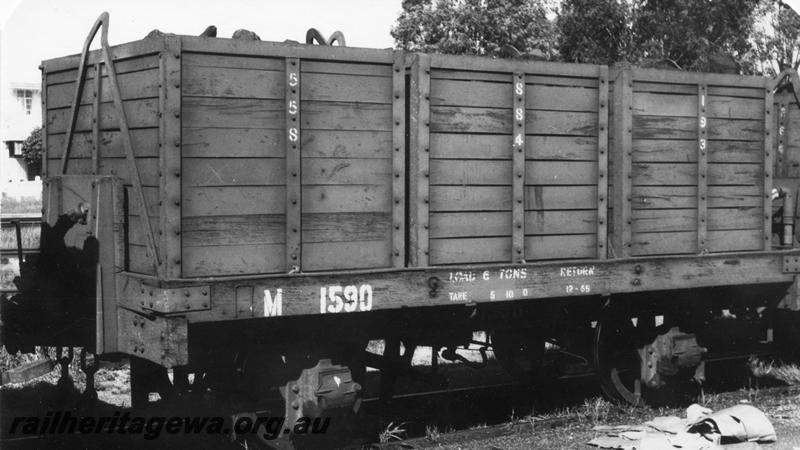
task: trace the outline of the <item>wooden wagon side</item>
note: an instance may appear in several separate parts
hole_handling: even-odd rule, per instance
[[[763,250],[771,249],[772,127],[774,122],[771,80],[765,78],[638,69],[622,69],[614,72],[613,185],[614,211],[613,246],[617,256],[634,256]]]
[[[412,66],[410,122],[410,264],[419,266],[468,263],[514,262],[540,260],[606,258],[607,200],[608,72],[605,66],[493,60],[439,55],[417,55]]]
[[[405,84],[402,54],[387,50],[369,50],[183,37],[181,56],[181,163],[185,176],[181,178],[181,246],[184,277],[196,277],[404,266],[405,198],[404,120]]]
[[[164,210],[161,198],[163,157],[164,102],[168,90],[162,83],[164,42],[160,39],[148,39],[111,48],[110,53],[114,60],[115,70],[138,177],[127,159],[120,116],[114,102],[110,76],[101,51],[89,52],[85,68],[85,77],[68,154],[65,158],[72,108],[78,80],[80,59],[77,55],[43,62],[42,66],[44,138],[43,176],[46,181],[46,201],[54,201],[58,196],[58,206],[48,208],[47,222],[53,224],[61,209],[75,208],[80,202],[90,203],[89,198],[83,198],[74,190],[57,187],[58,177],[80,175],[88,176],[111,175],[119,179],[125,194],[123,222],[117,224],[125,240],[124,249],[120,249],[119,267],[130,272],[154,275],[158,273],[154,251],[165,258],[162,237]],[[137,183],[141,188],[148,211],[143,212],[135,190]],[[149,225],[154,236],[154,249],[148,249],[146,229]]]

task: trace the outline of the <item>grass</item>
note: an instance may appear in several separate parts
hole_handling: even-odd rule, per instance
[[[36,224],[24,225],[21,226],[21,231],[22,249],[34,249],[39,248],[40,240],[40,226],[37,222]],[[17,244],[16,231],[14,226],[0,228],[0,248],[5,249],[17,249]]]
[[[751,357],[748,362],[749,367],[753,375],[757,379],[772,379],[789,385],[800,384],[800,367],[798,364],[784,363],[773,361],[764,361]]]
[[[383,431],[379,433],[379,442],[382,444],[386,444],[390,442],[404,439],[406,435],[406,431],[403,427],[406,423],[400,423],[395,425],[394,422],[390,422]]]

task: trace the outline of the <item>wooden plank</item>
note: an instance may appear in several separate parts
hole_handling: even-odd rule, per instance
[[[764,103],[762,99],[753,99],[708,95],[707,102],[708,117],[728,119],[752,119],[756,120],[764,115]]]
[[[129,128],[158,127],[158,98],[145,99],[124,101],[123,105]],[[69,120],[70,109],[63,109],[47,110],[46,128],[48,134],[62,133],[66,132]],[[100,103],[100,130],[119,129],[119,124],[113,103]],[[92,131],[94,115],[91,105],[85,105],[78,108],[75,131]]]
[[[182,235],[185,246],[205,246],[259,244],[285,244],[285,216],[281,214],[258,214],[254,215],[188,217],[184,218]],[[302,238],[304,243],[315,242],[342,242],[373,241],[387,239],[391,231],[391,216],[387,213],[335,213],[331,214],[302,214]]]
[[[580,209],[596,209],[597,188],[596,184],[589,186],[527,186],[526,199],[526,210],[557,210]]]
[[[718,96],[737,97],[746,98],[763,99],[764,93],[763,88],[757,88],[741,87],[734,84],[734,85],[721,86],[709,85],[709,94],[713,96]]]
[[[697,133],[697,120],[693,117],[666,117],[650,115],[634,115],[632,119],[633,133],[633,139],[696,139]]]
[[[131,58],[123,59],[117,58],[115,61],[115,71],[122,80],[122,75],[133,72],[143,71],[159,67],[158,55],[157,53],[146,55],[135,55]],[[47,74],[47,85],[51,85],[61,83],[72,83],[76,82],[78,73],[77,67],[79,63],[78,54],[73,59],[74,63],[70,66],[55,71],[44,69],[42,72]],[[106,77],[108,74],[103,58],[96,59],[92,62],[87,61],[86,79],[94,79],[96,74],[94,65],[100,63],[101,68],[101,76]],[[66,58],[57,58],[64,62],[72,56]],[[52,65],[49,69],[53,69]]]
[[[396,268],[405,267],[407,258],[406,241],[406,137],[407,130],[406,117],[406,97],[405,56],[402,51],[396,51],[393,68],[392,87],[392,111],[394,127],[392,133],[392,204],[391,229],[392,249],[392,266]]]
[[[431,106],[456,106],[502,108],[506,108],[510,106],[509,99],[512,94],[512,88],[507,82],[489,82],[474,80],[453,80],[431,79]]]
[[[277,186],[286,184],[286,175],[285,160],[281,158],[183,158],[183,187],[210,186]]]
[[[254,99],[193,97],[184,96],[182,100],[182,107],[183,127],[249,128],[270,129],[282,129],[285,121],[285,102],[278,100]]]
[[[144,128],[131,131],[131,139],[135,155],[139,157],[159,157],[159,141],[158,128]],[[100,131],[98,139],[101,158],[120,158],[125,156],[121,137],[118,131]],[[91,158],[94,138],[93,133],[84,131],[73,135],[73,140],[70,151],[70,158],[80,159],[85,158]],[[47,156],[59,160],[63,152],[66,135],[62,133],[48,136],[47,149]]]
[[[634,162],[697,162],[697,144],[696,139],[687,140],[637,139],[632,142]],[[707,140],[708,161],[714,163],[761,163],[762,157],[762,144],[758,142],[713,140]]]
[[[763,221],[762,248],[765,250],[770,250],[772,246],[772,204],[771,193],[773,186],[772,170],[773,164],[773,137],[771,133],[771,123],[773,119],[772,113],[774,100],[774,95],[769,80],[765,79],[764,85],[766,94],[764,100],[764,112],[762,125],[763,135],[763,152],[764,156],[762,168],[763,170]]]
[[[127,241],[131,244],[146,247],[147,238],[145,229],[146,223],[141,215],[135,215],[129,214],[127,217]],[[150,216],[150,223],[152,224],[153,232],[157,237],[162,231],[160,218],[157,214],[153,216]]]
[[[183,246],[188,247],[255,244],[285,244],[285,216],[281,214],[258,214],[256,215],[217,216],[184,217],[182,227]]]
[[[160,84],[161,139],[161,164],[162,172],[161,181],[162,185],[161,214],[162,222],[160,226],[163,231],[162,240],[164,273],[167,278],[178,279],[182,274],[182,208],[181,204],[182,184],[181,177],[187,175],[186,168],[182,166],[181,115],[181,104],[182,72],[180,39],[174,36],[166,36],[165,41],[165,52],[160,55],[160,71],[163,78]]]
[[[324,130],[354,130],[377,131],[392,131],[392,105],[385,104],[303,101],[301,107],[303,114],[303,121],[302,125],[303,129]]]
[[[433,239],[453,237],[484,237],[509,236],[509,231],[512,227],[512,215],[508,212],[471,212],[449,212],[445,213],[431,212],[430,217],[430,237]]]
[[[303,250],[304,271],[342,270],[349,269],[360,269],[390,267],[392,263],[391,254],[391,242],[386,239],[377,241],[339,242],[324,242],[304,243]],[[331,255],[337,256],[333,259]]]
[[[214,54],[190,52],[185,49],[182,55],[183,64],[187,71],[193,70],[189,66],[196,66],[229,69],[253,69],[261,71],[275,71],[282,72],[285,68],[283,58],[259,56],[248,56],[229,54]]]
[[[227,67],[209,67],[190,65],[185,65],[185,69],[182,75],[182,96],[260,99],[283,99],[285,95],[284,86],[284,73],[280,71],[272,71],[252,69],[242,69]]]
[[[461,211],[511,211],[512,191],[510,184],[509,186],[438,186],[430,186],[430,212]],[[530,188],[527,194],[530,194]]]
[[[439,133],[431,133],[431,158],[443,159],[511,159],[512,154],[511,149],[512,137],[507,135],[454,134]],[[544,136],[526,135],[525,139],[526,159],[531,160],[597,161],[598,137]]]
[[[633,233],[659,232],[692,231],[697,228],[697,218],[696,209],[635,209],[632,214],[633,222]],[[707,214],[708,220],[706,228],[710,231],[738,229],[757,229],[761,224],[761,209],[757,207],[742,207],[740,208],[709,208]]]
[[[511,230],[512,242],[512,262],[523,262],[526,257],[524,241],[525,231],[525,218],[524,203],[525,183],[528,172],[525,167],[529,164],[534,164],[533,162],[526,164],[525,155],[525,112],[527,97],[525,82],[525,74],[521,72],[515,72],[512,77],[513,93],[512,91],[514,113],[512,134],[513,138],[512,151],[513,158],[512,167],[512,226]]]
[[[98,173],[104,175],[114,175],[129,183],[132,181],[131,176],[130,166],[128,162],[125,158],[102,158],[99,162]],[[158,158],[136,158],[136,165],[140,172],[141,180],[143,186],[160,187],[159,170],[160,166]],[[70,158],[68,166],[67,174],[92,174],[93,164],[91,158],[75,159],[77,158]],[[54,164],[57,161],[51,157],[50,164]]]
[[[745,87],[762,87],[764,82],[762,77],[712,73],[700,73],[680,71],[670,71],[666,70],[637,68],[633,70],[633,78],[639,81],[654,82],[662,82],[678,84],[691,84],[696,85],[700,83],[705,83],[709,85],[738,86]]]
[[[720,139],[750,141],[763,141],[765,131],[764,126],[765,123],[763,118],[756,120],[739,120],[729,119],[709,118],[708,134],[710,139]]]
[[[184,157],[244,157],[283,158],[285,154],[285,131],[281,129],[245,128],[219,128],[211,127],[195,128],[183,126],[182,131],[182,153]]]
[[[618,70],[614,81],[613,102],[614,127],[612,134],[614,139],[612,156],[613,170],[610,175],[613,183],[612,193],[613,199],[610,205],[614,212],[611,247],[608,252],[612,256],[625,257],[630,255],[631,243],[631,211],[633,198],[631,188],[632,133],[633,123],[632,113],[633,103],[633,82],[632,73],[628,68]]]
[[[183,247],[183,269],[185,277],[199,277],[274,273],[283,272],[283,267],[285,263],[285,244],[249,244],[245,245],[190,247]]]
[[[146,39],[111,47],[109,52],[116,65],[121,65],[129,60],[135,65],[141,65],[148,55],[154,55],[163,48],[163,41]],[[75,69],[79,64],[81,55],[77,54],[69,56],[51,59],[43,61],[41,65],[44,72],[57,72]],[[101,50],[94,50],[87,54],[86,65],[93,65],[98,62],[105,61],[106,59]],[[150,61],[151,67],[157,67],[158,64],[156,56],[150,56]]]
[[[347,242],[370,241],[388,240],[392,233],[393,220],[390,213],[342,213],[320,214],[303,214],[302,220],[303,226],[303,243]]]
[[[649,115],[634,115],[633,120],[633,139],[696,139],[697,131],[697,122],[695,118],[679,117],[664,117]],[[708,135],[710,139],[722,139],[744,141],[761,141],[763,133],[763,120],[743,120],[708,118]]]
[[[512,161],[455,160],[440,160],[430,159],[430,184],[438,186],[443,185],[512,185]]]
[[[285,207],[286,214],[285,241],[285,270],[290,273],[299,271],[303,268],[302,249],[302,180],[302,151],[300,139],[300,131],[302,120],[301,112],[300,93],[302,83],[300,59],[287,57],[285,64],[285,75],[286,133],[285,182],[286,186]]]
[[[408,251],[409,265],[413,267],[424,267],[429,265],[429,211],[435,210],[437,203],[447,204],[451,202],[456,204],[463,203],[456,199],[449,200],[446,195],[439,196],[446,192],[437,188],[431,188],[429,184],[430,170],[430,151],[432,127],[432,113],[430,104],[431,86],[431,59],[429,55],[417,54],[411,66],[409,118],[416,118],[416,122],[409,123],[409,157],[409,175],[410,185],[408,202],[409,206],[409,244]],[[510,201],[510,192],[507,200]],[[410,188],[416,185],[416,189]]]
[[[633,95],[633,114],[637,115],[660,116],[689,117],[695,117],[696,111],[696,92],[692,95],[679,95],[672,93],[665,94],[657,93],[652,93],[638,92]]]
[[[508,231],[511,227],[511,215],[507,212],[436,212],[431,214],[431,221],[430,234],[432,238],[510,236]],[[526,211],[524,215],[526,235],[559,234],[589,234],[596,230],[597,214],[595,210],[539,210],[537,211]]]
[[[487,133],[512,134],[511,109],[459,107],[431,107],[431,132],[440,133]],[[575,136],[596,136],[597,126],[597,113],[550,111],[542,111],[528,110],[526,114],[526,134],[570,135]]]
[[[350,61],[348,62],[333,62],[329,60],[306,60],[303,64],[303,72],[325,74],[356,75],[386,77],[393,77],[393,67],[388,64],[376,64]]]
[[[695,85],[691,84],[680,84],[660,83],[644,82],[635,80],[633,84],[633,90],[636,94],[634,95],[639,95],[639,93],[658,93],[680,95],[693,95],[696,91]]]
[[[598,175],[598,166],[597,162],[583,161],[529,161],[526,163],[525,180],[525,185],[585,185],[597,183]]]
[[[123,100],[128,100],[158,97],[159,69],[156,67],[148,70],[119,75],[120,94]],[[79,102],[82,105],[90,105],[97,99],[102,103],[111,103],[113,99],[107,77],[87,77]],[[48,103],[47,109],[70,107],[74,99],[76,83],[64,83],[47,86]]]
[[[285,186],[229,186],[225,187],[183,187],[183,200],[182,204],[184,217],[189,217],[217,215],[223,216],[257,214],[281,214],[285,212]]]
[[[385,131],[321,130],[301,130],[301,142],[304,158],[394,158],[392,150],[393,144],[393,134]]]
[[[596,77],[600,66],[585,64],[563,63],[535,61],[493,59],[473,56],[434,54],[431,60],[431,67],[470,71],[517,72],[522,72],[530,74],[550,75],[580,77]]]
[[[695,231],[685,232],[651,233],[642,233],[634,235],[633,254],[637,256],[679,254],[685,254],[694,253],[697,247],[696,240],[697,236]],[[760,230],[727,230],[723,231],[708,231],[708,252],[746,251],[751,250],[757,250],[761,248]]]
[[[215,54],[231,54],[245,56],[258,56],[291,57],[303,59],[315,59],[340,62],[350,62],[355,61],[378,64],[392,64],[393,55],[391,50],[368,49],[351,47],[322,46],[282,43],[263,41],[250,41],[227,39],[209,39],[201,37],[181,36],[184,51],[191,52],[199,52]]]
[[[665,208],[696,208],[696,186],[639,186],[632,198],[633,208],[642,209]],[[763,206],[761,186],[709,186],[709,208],[724,207],[742,207]]]
[[[474,107],[505,108],[509,106],[508,98],[512,95],[511,88],[507,83],[434,79],[431,85],[431,106],[457,106]],[[597,110],[597,94],[596,89],[576,87],[548,86],[537,84],[527,84],[525,90],[526,108],[534,110],[578,111],[593,112]]]
[[[708,251],[707,242],[707,232],[708,184],[710,181],[710,173],[708,163],[707,132],[708,120],[706,106],[708,101],[707,94],[707,85],[702,83],[698,85],[698,90],[696,104],[696,110],[698,123],[697,150],[697,211],[696,226],[697,234],[696,241],[698,254],[703,254]]]
[[[301,90],[301,100],[308,101],[351,102],[364,103],[389,104],[392,100],[392,78],[386,77],[307,73],[304,69],[304,75]]]
[[[152,257],[147,250],[147,246],[134,245],[132,244],[127,246],[125,256],[127,264],[126,265],[126,270],[133,273],[151,275],[155,275],[155,271],[152,262],[151,263]]]
[[[503,135],[492,135],[449,133],[430,133],[430,157],[438,159],[499,159],[510,160],[512,156],[512,138],[511,134]],[[530,143],[526,139],[526,144]]]
[[[436,239],[430,238],[430,265],[474,263],[508,262],[511,257],[511,237],[483,237],[481,238]]]
[[[335,185],[333,186],[303,186],[302,192],[303,198],[302,213],[367,212],[391,212],[391,188],[386,185]]]
[[[597,112],[598,108],[598,89],[577,87],[544,86],[535,84],[526,86],[525,104],[527,109],[540,110],[584,112]]]
[[[431,76],[432,80],[458,80],[506,83],[507,79],[506,72],[463,71],[459,70],[451,70],[440,68],[433,70]],[[554,74],[552,75],[539,75],[528,73],[526,76],[526,85],[536,84],[550,86],[582,87],[597,88],[597,79],[593,78],[567,76]]]
[[[633,186],[658,186],[662,185],[677,186],[690,186],[697,185],[698,178],[703,174],[698,173],[698,164],[686,163],[632,163]],[[759,164],[720,164],[708,164],[708,185],[751,185],[761,179]]]
[[[528,111],[526,114],[526,131],[528,134],[543,135],[562,135],[596,137],[597,136],[598,118],[596,112],[589,113],[584,112],[540,111]]]
[[[525,185],[572,185],[589,184],[597,179],[597,166],[596,162],[576,161],[565,162],[559,161],[527,161],[522,170],[514,170],[512,161],[460,160],[439,160],[430,160],[431,184],[439,186],[448,185],[508,185],[522,174]]]
[[[147,203],[148,213],[150,217],[158,217],[160,213],[160,208],[159,203],[161,196],[161,191],[160,187],[153,187],[143,186],[142,189],[143,194]],[[134,195],[133,187],[129,184],[123,186],[127,202],[126,208],[128,215],[142,215],[138,204],[134,199]]]
[[[355,159],[333,158],[321,158],[307,159],[302,160],[302,184],[307,185],[390,185],[394,178],[393,160],[389,159]],[[400,193],[398,198],[402,198],[402,193]]]
[[[526,248],[530,249],[536,256],[536,260],[563,259],[596,258],[597,252],[597,235],[594,233],[583,235],[579,234],[573,235],[558,235],[526,236]]]
[[[604,66],[600,68],[597,109],[598,113],[597,163],[597,209],[595,221],[596,223],[597,259],[606,259],[608,255],[608,214],[609,204],[608,200],[609,166],[608,148],[609,122],[609,86],[608,68]]]

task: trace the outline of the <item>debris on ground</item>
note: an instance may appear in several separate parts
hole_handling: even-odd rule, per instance
[[[675,416],[657,417],[641,425],[597,426],[592,429],[605,434],[591,440],[588,444],[601,448],[635,450],[647,450],[677,448],[691,450],[699,450],[727,448],[729,444],[749,443],[769,443],[777,440],[774,428],[764,413],[751,405],[741,404],[715,412],[694,403],[686,410],[686,419]]]

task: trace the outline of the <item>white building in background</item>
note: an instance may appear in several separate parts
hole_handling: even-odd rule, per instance
[[[30,180],[37,174],[29,173],[27,166],[22,158],[22,143],[36,127],[41,126],[42,119],[41,100],[41,88],[39,82],[19,82],[3,80],[0,95],[0,182],[4,184]]]

